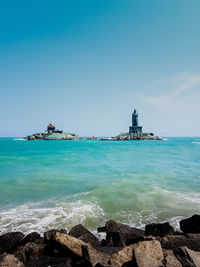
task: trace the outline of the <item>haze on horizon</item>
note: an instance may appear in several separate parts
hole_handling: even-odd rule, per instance
[[[74,132],[82,136],[112,136],[127,131],[131,123],[131,114],[135,108],[139,113],[139,119],[144,131],[153,132],[157,135],[164,136],[200,136],[200,125],[199,121],[200,107],[200,55],[199,51],[200,43],[200,0],[178,0],[170,1],[150,0],[146,1],[120,0],[80,0],[72,1],[68,0],[18,1],[1,1],[0,16],[0,25],[1,29],[0,42],[0,88],[1,92],[0,103],[0,136],[23,136],[45,130],[47,125],[51,121],[58,127],[70,132]]]

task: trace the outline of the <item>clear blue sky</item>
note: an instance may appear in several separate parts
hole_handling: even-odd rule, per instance
[[[101,136],[116,135],[121,132],[126,132],[131,122],[131,113],[135,107],[140,114],[139,118],[144,130],[163,136],[200,136],[200,5],[200,0],[77,0],[62,0],[53,1],[49,0],[15,1],[0,1],[0,132],[0,136],[24,136],[34,132],[44,130],[50,121],[69,132],[74,132],[82,136],[96,135]]]

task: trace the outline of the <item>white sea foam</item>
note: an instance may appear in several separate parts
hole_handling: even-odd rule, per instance
[[[156,191],[153,191],[159,193],[163,194],[163,198],[164,196],[168,197],[168,201],[170,202],[177,203],[177,201],[182,201],[182,203],[188,203],[188,205],[192,204],[196,204],[199,205],[200,203],[200,193],[188,192],[181,192],[171,191],[164,189],[160,189],[162,188],[155,187],[154,190]],[[173,201],[176,200],[175,202]]]
[[[28,141],[26,139],[20,138],[14,138],[15,141]]]
[[[80,223],[84,224],[87,218],[96,218],[104,216],[103,210],[96,204],[88,203],[81,201],[77,201],[72,203],[65,203],[59,204],[54,207],[42,207],[38,204],[29,204],[21,206],[5,211],[0,211],[0,235],[6,232],[15,231],[20,231],[26,234],[33,231],[37,231],[41,233],[50,229],[54,228],[59,229],[64,228],[68,230],[73,226]]]
[[[179,222],[183,219],[187,217],[188,216],[176,216],[171,218],[167,218],[163,220],[159,220],[158,215],[160,213],[153,213],[153,211],[150,215],[143,217],[142,214],[144,211],[141,212],[135,215],[132,219],[133,220],[128,221],[127,224],[133,227],[139,228],[144,230],[145,229],[145,225],[152,223],[160,223],[169,222],[172,227],[173,227],[175,231],[180,232],[181,232]],[[134,221],[135,219],[135,223]],[[127,222],[123,222],[125,223]]]
[[[191,143],[196,144],[200,144],[200,142],[194,141]]]
[[[30,203],[13,208],[6,211],[0,211],[0,234],[12,231],[20,231],[26,234],[35,231],[42,233],[53,228],[59,229],[64,228],[68,230],[73,226],[82,223],[100,239],[105,238],[105,234],[98,233],[94,231],[98,226],[102,226],[111,218],[119,222],[128,224],[133,227],[144,229],[145,225],[151,223],[155,223],[169,221],[174,228],[179,231],[179,221],[184,218],[200,211],[200,193],[186,193],[174,192],[154,186],[153,190],[146,193],[146,197],[145,204],[143,201],[141,208],[145,206],[147,208],[136,212],[133,207],[129,210],[120,210],[114,213],[110,210],[105,213],[103,209],[95,202],[79,200],[73,202],[61,200],[52,200],[44,206],[44,203]]]

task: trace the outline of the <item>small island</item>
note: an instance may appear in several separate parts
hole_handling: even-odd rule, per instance
[[[77,140],[81,139],[78,135],[71,133],[66,133],[61,130],[56,129],[54,125],[51,123],[49,123],[48,127],[47,125],[47,130],[44,132],[37,133],[30,135],[24,138],[27,140]]]
[[[93,136],[91,137],[86,138],[82,138],[75,134],[71,133],[66,133],[61,130],[56,129],[54,125],[51,123],[47,126],[47,130],[45,132],[35,133],[24,138],[27,140],[78,140],[82,139],[91,140],[114,141],[137,140],[162,140],[160,137],[156,136],[151,132],[152,133],[143,133],[142,128],[142,126],[139,126],[138,118],[138,114],[135,108],[132,114],[132,126],[129,127],[129,132],[127,133],[122,133],[114,137],[102,138],[98,138]]]
[[[118,136],[107,138],[100,139],[100,140],[107,141],[128,140],[162,140],[160,137],[156,136],[155,137],[153,133],[143,133],[142,130],[142,126],[139,126],[138,118],[138,114],[135,108],[134,111],[132,114],[132,126],[129,127],[129,133],[123,133],[118,135]]]

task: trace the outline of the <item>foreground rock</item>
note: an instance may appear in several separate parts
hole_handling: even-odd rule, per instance
[[[175,254],[177,258],[178,258],[182,265],[182,266],[195,267],[199,267],[200,265],[200,252],[193,251],[189,249],[186,247],[182,247],[175,250]]]
[[[70,235],[76,238],[81,239],[81,240],[90,244],[95,247],[99,245],[99,242],[96,236],[95,236],[90,232],[81,224],[75,226],[70,230],[69,235]]]
[[[24,236],[24,234],[20,232],[14,232],[12,233],[7,233],[1,236],[0,237],[0,254],[6,252],[11,252],[15,250],[16,249],[19,242]]]
[[[110,262],[112,266],[114,266],[119,267],[124,265],[125,264],[129,264],[130,266],[147,267],[151,266],[158,267],[163,266],[163,255],[161,246],[159,241],[153,240],[151,241],[146,241],[140,242],[137,244],[131,245],[126,247],[117,253],[112,255],[110,259]]]
[[[0,267],[25,267],[25,266],[18,258],[13,255],[9,254],[5,254],[7,255],[1,255],[0,258]]]
[[[90,244],[88,244],[83,241],[66,234],[58,233],[60,232],[55,232],[52,237],[51,240],[57,243],[59,244],[57,245],[62,245],[62,247],[65,251],[66,255],[77,261],[82,259],[84,262],[85,266],[92,264],[90,265],[92,266],[96,266],[97,264],[102,265],[107,265],[109,259],[107,255],[99,252],[93,248]]]
[[[200,251],[200,234],[192,234],[188,235],[168,235],[164,237],[158,239],[164,249],[174,250],[180,247],[185,246],[191,249],[196,251]]]
[[[192,216],[192,217],[185,219],[181,221],[180,222],[180,229],[185,233],[200,233],[200,215],[195,214],[195,215]]]
[[[41,238],[39,233],[35,232],[33,232],[29,234],[20,240],[19,244],[22,246],[26,245],[28,242],[40,243],[43,239]]]
[[[182,267],[182,265],[178,260],[174,254],[175,253],[171,250],[163,250],[163,254],[164,258],[163,262],[166,267]]]
[[[145,226],[145,235],[159,236],[163,236],[171,234],[174,234],[174,230],[172,226],[168,223],[170,222],[167,222],[165,223],[156,224],[152,223],[154,224],[149,224]]]
[[[100,241],[81,224],[74,226],[68,234],[65,229],[57,230],[53,229],[44,233],[44,237],[41,237],[39,233],[35,232],[31,233],[26,236],[20,232],[8,233],[0,236],[0,267],[24,267],[22,266],[31,267],[43,266],[60,267],[64,266],[69,267],[79,266],[88,267],[126,267],[130,266],[141,267],[196,267],[200,267],[200,233],[176,233],[169,223],[153,224],[147,225],[144,231],[110,220],[102,227],[97,228],[99,232],[105,232],[106,236],[105,240]],[[185,231],[192,225],[194,229],[198,230],[198,217],[196,216],[185,220],[187,227]]]
[[[102,245],[112,246],[123,247],[126,245],[129,245],[144,240],[144,231],[142,230],[131,227],[125,224],[118,223],[113,220],[109,220],[104,227],[101,227],[97,229],[100,232],[105,232],[107,233],[106,238],[107,239],[102,242]]]

